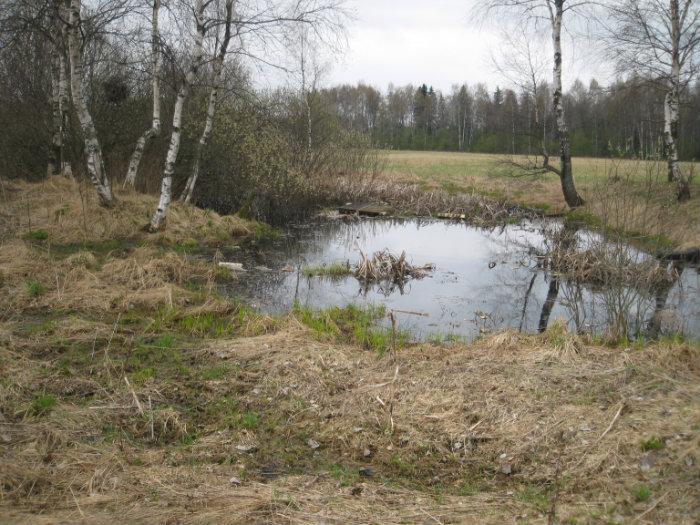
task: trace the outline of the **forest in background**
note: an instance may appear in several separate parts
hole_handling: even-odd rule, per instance
[[[555,150],[555,117],[551,109],[552,91],[546,82],[541,85],[536,97],[531,91],[497,87],[493,90],[483,83],[454,85],[447,94],[426,84],[399,86],[390,85],[385,91],[364,83],[335,86],[319,92],[320,104],[330,104],[345,129],[370,136],[378,147],[390,149],[426,150],[510,154],[537,154],[541,138],[546,136],[551,150]],[[663,101],[665,93],[651,80],[634,77],[605,86],[592,79],[588,85],[577,79],[564,95],[565,112],[569,123],[573,156],[650,158],[664,155],[663,133],[664,129]],[[679,141],[679,152],[683,160],[700,159],[700,83],[682,93]],[[546,116],[538,124],[536,114]]]

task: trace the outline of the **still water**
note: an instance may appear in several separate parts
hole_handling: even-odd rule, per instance
[[[560,318],[576,331],[604,335],[621,322],[631,337],[639,333],[679,333],[700,339],[700,274],[697,268],[685,267],[677,281],[666,289],[652,293],[621,287],[593,287],[570,282],[542,270],[539,256],[551,242],[551,233],[560,225],[555,222],[528,222],[491,229],[480,228],[460,223],[428,220],[364,219],[355,222],[338,219],[313,222],[290,228],[282,238],[259,248],[230,253],[231,260],[243,262],[247,270],[237,282],[224,290],[271,314],[284,314],[296,303],[316,309],[332,306],[374,304],[395,310],[399,326],[410,331],[418,339],[457,337],[470,340],[483,334],[506,329],[537,332]],[[408,281],[403,287],[387,284],[364,287],[352,276],[338,280],[305,276],[302,269],[332,263],[358,263],[361,251],[369,255],[384,248],[398,254],[405,251],[410,262],[416,265],[433,264],[436,268],[428,278]],[[579,249],[600,241],[593,233],[579,231],[577,235]],[[636,260],[650,257],[626,246]]]

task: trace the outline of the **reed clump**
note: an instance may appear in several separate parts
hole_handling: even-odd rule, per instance
[[[392,254],[389,250],[382,250],[375,253],[370,257],[360,250],[360,260],[354,269],[353,274],[359,281],[365,284],[370,284],[386,282],[397,284],[404,284],[410,279],[421,279],[429,275],[434,269],[434,265],[428,264],[421,266],[415,266],[408,262],[404,251],[399,255]]]

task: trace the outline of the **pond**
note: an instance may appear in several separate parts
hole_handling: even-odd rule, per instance
[[[246,270],[234,284],[225,286],[224,292],[246,300],[266,313],[283,314],[297,304],[315,309],[349,305],[382,305],[395,312],[398,325],[422,340],[452,339],[472,340],[481,335],[506,329],[539,332],[560,318],[574,331],[603,335],[622,324],[627,335],[679,333],[692,338],[700,338],[700,275],[696,267],[679,268],[679,277],[662,289],[652,292],[621,286],[595,286],[569,281],[544,269],[541,255],[551,243],[552,234],[562,227],[558,221],[524,222],[492,229],[479,228],[462,223],[415,219],[343,219],[315,221],[290,227],[280,239],[255,248],[231,252],[226,260],[242,262]],[[387,283],[365,286],[352,276],[334,278],[306,276],[303,269],[338,263],[356,264],[360,258],[360,250],[366,254],[385,249],[397,254],[405,251],[409,260],[415,265],[434,264],[434,270],[428,277],[408,281],[402,286]],[[585,231],[575,233],[579,250],[601,241],[595,234]],[[624,248],[633,258],[642,260],[650,257],[630,247]]]

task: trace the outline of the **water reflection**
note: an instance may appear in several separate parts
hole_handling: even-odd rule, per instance
[[[678,329],[695,337],[700,336],[700,277],[695,268],[673,267],[663,286],[650,291],[613,283],[604,286],[567,279],[543,265],[542,255],[557,246],[570,250],[585,250],[601,240],[589,232],[566,229],[560,222],[529,222],[492,229],[483,229],[460,224],[422,220],[377,219],[345,222],[340,220],[309,223],[290,229],[289,234],[273,244],[254,251],[228,254],[233,260],[242,261],[248,269],[263,265],[274,271],[253,270],[243,275],[239,282],[223,291],[244,298],[270,313],[279,314],[289,310],[295,302],[313,308],[351,304],[383,304],[392,309],[419,312],[427,316],[397,315],[399,324],[423,338],[438,333],[444,336],[454,334],[470,339],[493,330],[512,329],[528,332],[542,331],[556,319],[563,319],[573,331],[606,334],[619,329],[631,335],[644,332],[657,335]],[[431,263],[437,268],[431,277],[397,286],[363,286],[353,278],[334,280],[306,277],[300,271],[305,267],[331,263],[358,262],[360,249],[368,255],[384,248],[398,254],[405,249],[412,263],[420,265]],[[629,260],[644,261],[650,257],[629,246],[610,246]],[[292,272],[279,271],[286,267],[293,268]]]

